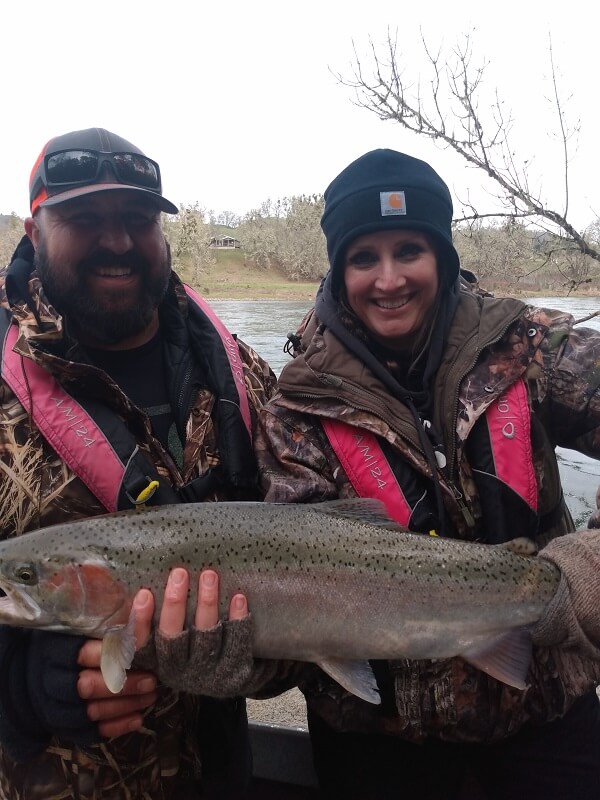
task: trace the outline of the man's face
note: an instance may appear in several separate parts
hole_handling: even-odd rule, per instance
[[[144,334],[156,330],[158,306],[165,294],[170,272],[170,261],[160,222],[160,213],[151,200],[136,192],[115,190],[100,192],[42,209],[31,223],[28,232],[35,248],[35,265],[48,298],[84,341],[102,347],[135,346],[150,338]]]

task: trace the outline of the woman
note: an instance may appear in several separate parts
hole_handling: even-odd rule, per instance
[[[394,518],[414,531],[496,544],[526,534],[564,571],[561,587],[549,611],[533,633],[535,647],[526,692],[509,687],[458,658],[440,661],[372,662],[383,701],[378,707],[352,696],[322,672],[307,674],[302,681],[317,772],[326,797],[431,798],[477,797],[588,798],[596,795],[600,781],[600,713],[595,687],[600,677],[598,589],[590,593],[600,564],[600,538],[592,530],[563,538],[574,526],[564,502],[554,448],[557,444],[600,456],[600,333],[574,327],[572,318],[560,312],[536,309],[517,300],[483,297],[461,282],[458,257],[451,236],[452,202],[446,185],[428,164],[393,150],[374,150],[347,166],[326,190],[323,222],[331,268],[318,294],[314,313],[306,319],[295,341],[295,357],[282,371],[277,395],[262,412],[259,440],[262,479],[269,502],[316,502],[359,495],[381,498]]]

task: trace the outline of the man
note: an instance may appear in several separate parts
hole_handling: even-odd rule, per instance
[[[0,395],[0,537],[7,538],[56,523],[147,503],[259,499],[251,434],[256,411],[273,392],[274,376],[268,365],[243,343],[233,338],[205,303],[171,271],[169,249],[161,228],[161,212],[177,213],[177,207],[163,197],[159,166],[133,144],[103,128],[70,132],[48,141],[33,168],[30,181],[31,216],[25,222],[26,234],[0,278],[0,328],[3,344]],[[243,700],[220,701],[177,693],[160,685],[152,671],[131,670],[122,693],[111,695],[99,671],[100,642],[46,632],[0,627],[0,795],[23,800],[59,798],[184,798],[241,796],[248,774],[247,722]],[[201,630],[214,626],[217,588],[214,572],[202,575],[196,625]],[[169,582],[161,625],[166,636],[178,633],[184,620],[168,616],[170,588],[181,606],[181,583],[188,575],[176,569]],[[145,643],[153,604],[148,592],[141,592],[138,601],[138,644]],[[244,597],[232,599],[230,619],[248,617]]]

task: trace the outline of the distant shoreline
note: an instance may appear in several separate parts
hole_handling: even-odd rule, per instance
[[[288,284],[275,287],[204,287],[200,285],[195,287],[207,300],[230,301],[259,301],[268,300],[286,302],[314,301],[320,284],[316,283],[314,285],[302,284]],[[546,291],[524,291],[505,293],[498,291],[494,294],[499,297],[506,296],[518,299],[540,297],[589,298],[600,297],[600,287],[596,291],[562,292],[550,289]]]
[[[205,299],[209,301],[213,300],[226,301],[224,300],[251,301],[268,300],[285,302],[302,301],[314,301],[318,288],[318,284],[316,284],[314,289],[310,290],[306,288],[295,290],[294,287],[284,287],[280,289],[259,289],[250,291],[247,289],[216,289],[209,288],[207,292],[205,287],[199,286],[195,287]]]

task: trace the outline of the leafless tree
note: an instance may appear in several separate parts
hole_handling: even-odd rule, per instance
[[[592,283],[594,275],[594,267],[597,263],[587,255],[574,248],[563,252],[561,262],[557,264],[557,268],[562,277],[564,278],[563,285],[567,287],[569,294],[586,284]]]
[[[210,249],[210,244],[213,233],[210,225],[206,221],[206,211],[196,203],[191,205],[181,206],[178,214],[172,217],[164,215],[163,220],[163,227],[166,237],[170,244],[173,268],[185,278],[196,285],[200,282],[202,274],[215,263],[214,253]]]
[[[13,213],[9,216],[0,217],[2,224],[0,224],[0,268],[8,264],[18,243],[24,234],[23,220]]]
[[[269,200],[264,202],[261,207],[247,214],[238,229],[247,261],[260,268],[266,269],[274,267],[280,269],[290,278],[294,280],[318,279],[325,275],[328,265],[325,241],[319,223],[323,210],[323,195],[297,196],[280,199],[275,202]]]
[[[557,116],[557,136],[562,152],[561,164],[551,167],[562,171],[563,196],[558,210],[545,203],[530,177],[527,161],[519,162],[511,142],[514,121],[497,89],[492,98],[482,96],[481,85],[488,61],[476,66],[474,62],[471,34],[465,34],[461,42],[448,50],[442,48],[431,50],[423,35],[421,39],[425,65],[416,76],[410,76],[400,61],[401,52],[395,36],[388,32],[387,41],[381,48],[371,42],[368,68],[356,51],[351,77],[337,76],[341,83],[355,90],[357,104],[375,114],[382,120],[396,121],[407,130],[455,151],[471,165],[484,171],[495,184],[503,212],[486,214],[471,206],[458,222],[479,221],[486,217],[506,217],[511,220],[528,220],[555,234],[557,245],[572,254],[574,248],[589,259],[600,261],[600,246],[575,228],[569,220],[569,147],[574,131],[568,128],[558,87],[551,40],[549,48],[553,108]]]
[[[229,210],[224,210],[217,214],[214,212],[210,212],[209,218],[212,225],[218,225],[235,228],[241,223],[241,216]]]
[[[474,272],[486,286],[497,285],[497,280],[501,275],[503,282],[515,284],[529,271],[527,267],[533,255],[532,241],[523,224],[512,220],[504,220],[484,223],[479,219],[463,225],[456,226],[453,237],[455,246],[460,256],[462,266]]]

